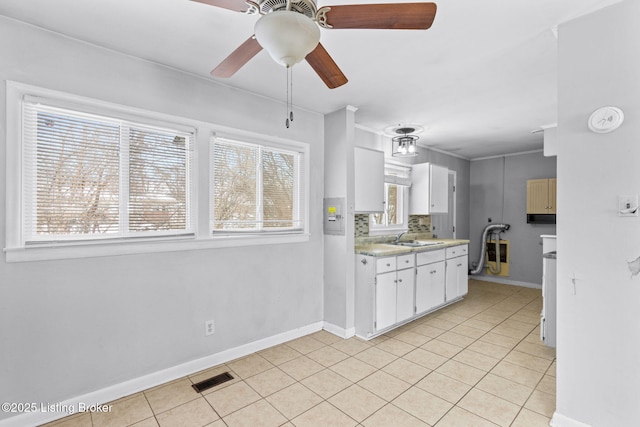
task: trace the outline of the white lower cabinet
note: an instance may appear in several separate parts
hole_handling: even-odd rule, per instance
[[[445,249],[434,251],[417,253],[416,282],[416,314],[421,314],[426,312],[437,306],[444,304],[445,300]]]
[[[467,244],[448,248],[388,257],[356,255],[356,304],[355,323],[356,335],[366,339],[371,338],[408,321],[445,305],[459,298],[468,292]]]
[[[396,323],[396,314],[397,310],[396,303],[396,271],[376,275],[375,286],[375,325],[376,329],[384,329]]]
[[[379,258],[376,263],[375,288],[375,319],[374,328],[379,331],[411,318],[414,314],[415,254],[408,254],[395,257]],[[393,272],[388,270],[393,266]],[[381,270],[386,272],[378,274]]]
[[[465,295],[468,293],[468,256],[463,256],[455,258],[446,261],[446,280],[445,278],[446,285],[445,296],[447,302]]]
[[[446,277],[445,281],[446,285],[445,290],[445,300],[450,301],[465,295],[468,293],[468,257],[467,253],[468,249],[468,245],[461,245],[446,249]]]
[[[396,323],[402,322],[413,317],[415,313],[414,310],[415,305],[414,301],[415,273],[414,267],[409,269],[401,270],[397,272],[396,303]]]

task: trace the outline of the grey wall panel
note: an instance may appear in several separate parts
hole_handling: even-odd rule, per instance
[[[480,252],[480,242],[482,233],[490,217],[493,223],[503,222],[511,225],[511,229],[500,237],[510,241],[511,260],[509,276],[503,279],[540,285],[542,276],[542,250],[540,234],[556,234],[556,225],[526,224],[526,181],[531,179],[556,177],[556,157],[543,157],[542,152],[531,153],[472,161],[470,177],[470,264],[478,261]]]

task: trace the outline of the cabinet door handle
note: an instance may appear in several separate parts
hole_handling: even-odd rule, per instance
[[[387,267],[391,267],[389,266],[392,264],[388,263],[386,265]]]
[[[400,279],[397,281],[401,283],[402,281],[402,279]]]
[[[409,260],[405,260],[405,263],[409,263],[410,261]]]
[[[463,265],[461,264],[457,264],[457,267],[461,267]]]

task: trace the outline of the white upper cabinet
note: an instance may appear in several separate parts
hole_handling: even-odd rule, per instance
[[[447,213],[448,209],[448,168],[428,163],[412,165],[412,184],[410,192],[410,205],[409,214],[416,215],[425,215],[437,213]]]
[[[355,212],[370,213],[384,211],[384,152],[359,147],[355,147],[354,158],[355,190],[355,201],[354,206]]]
[[[448,169],[445,167],[434,165],[432,164],[430,169],[430,197],[431,207],[430,213],[448,213]]]

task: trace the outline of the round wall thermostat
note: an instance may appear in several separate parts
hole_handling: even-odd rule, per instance
[[[602,107],[594,111],[589,117],[588,124],[590,130],[596,133],[606,133],[611,132],[620,127],[624,120],[624,113],[620,108],[609,106],[605,107]]]

